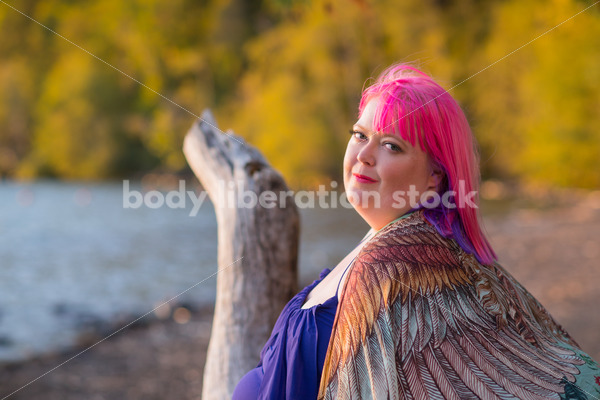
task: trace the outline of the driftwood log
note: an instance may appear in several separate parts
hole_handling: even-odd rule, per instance
[[[297,261],[299,230],[298,211],[291,197],[284,194],[288,189],[281,175],[270,166],[260,152],[231,132],[225,133],[219,130],[210,111],[206,110],[185,136],[183,150],[189,164],[206,191],[214,206],[218,225],[218,265],[216,305],[203,382],[203,400],[230,399],[236,384],[246,372],[255,367],[259,359],[259,353],[269,336],[277,317],[284,306],[297,290]],[[252,201],[262,195],[264,201],[254,206]],[[274,192],[266,196],[265,192]]]

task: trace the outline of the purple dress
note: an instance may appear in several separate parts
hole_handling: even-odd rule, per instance
[[[308,294],[331,270],[324,269],[318,279],[294,296],[283,309],[266,344],[261,352],[261,358],[258,366],[246,374],[237,385],[233,395],[233,400],[279,399],[317,399],[321,375],[338,303],[337,293],[323,303],[307,309],[301,309]]]

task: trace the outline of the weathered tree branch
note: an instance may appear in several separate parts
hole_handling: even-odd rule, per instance
[[[276,319],[283,307],[297,290],[297,258],[299,231],[299,221],[297,209],[290,196],[283,195],[288,189],[281,175],[271,167],[257,149],[253,148],[231,132],[225,134],[218,130],[216,123],[210,111],[206,110],[185,137],[183,149],[189,164],[208,194],[214,205],[218,224],[218,257],[217,294],[214,319],[203,382],[203,400],[231,399],[234,387],[244,374],[257,365],[259,353],[269,336]],[[277,201],[265,201],[262,206],[249,207],[254,194],[257,198],[265,191],[275,192]],[[281,197],[285,206],[280,208]],[[274,202],[276,207],[269,208]]]

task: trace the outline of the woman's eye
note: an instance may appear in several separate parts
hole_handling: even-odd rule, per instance
[[[395,144],[390,142],[387,142],[383,144],[389,149],[394,152],[398,152],[402,151],[401,147]]]
[[[360,141],[362,141],[368,139],[368,137],[363,133],[359,131],[351,130],[350,129],[350,134],[356,139]]]

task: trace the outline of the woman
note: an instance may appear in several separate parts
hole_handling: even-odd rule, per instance
[[[474,141],[463,112],[452,97],[428,76],[408,65],[391,66],[362,94],[358,120],[352,129],[344,161],[344,184],[350,202],[371,228],[361,243],[330,272],[325,269],[319,279],[299,293],[286,305],[261,355],[261,363],[241,380],[233,399],[318,399],[483,398],[582,399],[600,397],[600,368],[552,318],[540,304],[496,262],[496,256],[480,228],[476,199],[479,173]]]

